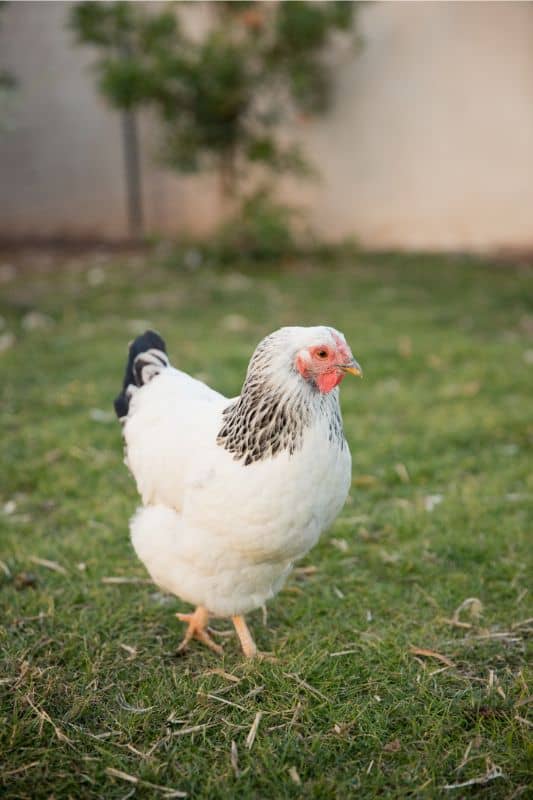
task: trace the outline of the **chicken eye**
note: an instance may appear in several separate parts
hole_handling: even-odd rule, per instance
[[[323,359],[327,358],[328,354],[329,353],[325,350],[324,349],[317,351],[317,353],[316,354],[318,358]]]

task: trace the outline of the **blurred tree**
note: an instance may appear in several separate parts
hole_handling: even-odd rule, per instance
[[[129,112],[143,105],[155,108],[164,126],[164,158],[181,172],[215,169],[219,175],[221,191],[227,200],[236,197],[251,168],[261,167],[269,177],[286,171],[305,176],[313,172],[297,146],[281,143],[278,127],[292,107],[304,115],[326,112],[332,93],[332,65],[324,57],[335,32],[343,32],[353,38],[353,2],[301,2],[212,2],[202,4],[206,15],[206,34],[200,39],[186,35],[179,17],[191,4],[172,4],[154,11],[148,4],[120,2],[81,2],[73,5],[71,23],[80,41],[99,47],[98,73],[100,89],[114,107]]]
[[[0,67],[0,131],[4,125],[8,107],[8,101],[11,96],[14,89],[16,88],[17,82],[12,73]],[[6,4],[3,0],[0,0],[0,12],[2,11]]]
[[[70,21],[81,42],[93,44],[99,48],[102,54],[97,66],[100,75],[99,87],[112,106],[121,112],[121,116],[125,169],[128,224],[130,236],[137,237],[143,234],[141,178],[136,110],[147,98],[146,92],[139,92],[139,83],[142,79],[144,68],[142,63],[143,53],[141,38],[137,30],[138,16],[132,4],[124,2],[109,3],[99,2],[82,2],[74,5]]]

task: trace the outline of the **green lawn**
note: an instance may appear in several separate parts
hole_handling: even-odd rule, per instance
[[[531,630],[531,515],[533,488],[528,451],[533,437],[531,394],[533,272],[521,266],[496,266],[459,258],[362,255],[330,266],[289,264],[284,272],[264,268],[218,273],[201,266],[193,272],[159,262],[157,256],[97,255],[13,261],[19,272],[0,268],[2,425],[0,504],[0,642],[2,649],[0,732],[1,793],[8,798],[165,798],[187,793],[190,798],[349,798],[385,797],[526,798],[532,754],[526,636]],[[235,636],[226,637],[223,660],[196,644],[181,658],[174,656],[183,628],[173,615],[185,606],[150,584],[128,541],[128,519],[138,502],[132,480],[123,464],[120,428],[110,413],[122,376],[128,340],[151,324],[165,336],[173,362],[229,394],[238,393],[250,353],[260,337],[283,324],[331,324],[344,332],[365,372],[364,381],[346,380],[341,390],[345,425],[353,456],[353,490],[343,513],[269,607],[266,625],[259,611],[249,619],[260,648],[273,652],[278,660],[245,664]],[[260,721],[251,749],[246,742],[255,719]]]

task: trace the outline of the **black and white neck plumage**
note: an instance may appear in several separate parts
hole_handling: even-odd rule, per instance
[[[306,429],[317,424],[323,425],[326,439],[342,448],[346,445],[343,431],[338,388],[322,391],[313,374],[304,376],[298,368],[298,354],[302,351],[307,352],[315,347],[329,346],[334,349],[339,347],[339,341],[344,342],[344,337],[333,329],[322,326],[314,328],[285,327],[274,332],[261,341],[251,358],[241,395],[223,411],[223,423],[217,438],[217,443],[246,465],[274,456],[286,450],[291,455],[301,448]]]

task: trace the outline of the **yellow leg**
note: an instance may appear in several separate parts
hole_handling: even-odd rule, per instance
[[[209,617],[207,609],[199,605],[193,613],[188,614],[176,613],[177,618],[184,622],[188,622],[188,627],[184,637],[177,651],[179,653],[183,652],[187,648],[190,641],[194,638],[196,638],[219,655],[223,655],[223,648],[212,640],[206,629]]]
[[[232,619],[234,625],[240,641],[244,655],[248,658],[254,658],[257,654],[257,648],[247,625],[243,616],[233,616]]]

